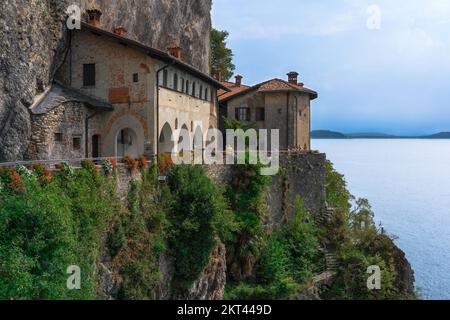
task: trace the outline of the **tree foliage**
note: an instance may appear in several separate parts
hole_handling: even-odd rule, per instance
[[[229,35],[228,31],[220,31],[213,28],[211,31],[211,52],[210,67],[212,72],[219,70],[222,74],[223,79],[227,80],[232,77],[235,67],[233,63],[233,53],[231,49],[227,47],[227,43],[226,41]]]

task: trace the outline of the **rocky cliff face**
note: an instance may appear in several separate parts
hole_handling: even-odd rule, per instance
[[[27,110],[36,95],[44,90],[52,80],[56,71],[64,59],[67,47],[67,41],[65,25],[65,12],[69,4],[79,4],[83,13],[87,7],[95,6],[103,11],[102,28],[110,30],[117,26],[121,25],[128,29],[131,38],[165,51],[168,47],[178,45],[183,48],[183,60],[207,72],[209,63],[209,32],[211,24],[210,12],[212,0],[135,0],[131,1],[123,0],[112,1],[106,0],[5,0],[0,3],[0,76],[0,161],[24,159],[31,133],[30,117]]]

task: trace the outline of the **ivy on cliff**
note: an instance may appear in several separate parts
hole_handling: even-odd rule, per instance
[[[210,255],[218,238],[225,240],[230,237],[230,233],[235,229],[234,218],[232,214],[228,209],[227,203],[221,191],[205,174],[201,166],[194,166],[181,165],[172,168],[169,173],[168,186],[166,193],[166,199],[169,209],[167,217],[170,222],[169,241],[169,251],[174,263],[174,272],[172,285],[174,297],[185,294],[192,284],[198,278],[209,262]]]

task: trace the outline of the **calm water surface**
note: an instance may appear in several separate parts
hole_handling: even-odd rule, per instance
[[[355,196],[369,199],[376,214],[376,220],[381,223],[389,233],[400,238],[395,241],[405,253],[415,271],[416,285],[425,299],[450,299],[450,140],[312,140],[313,148],[325,152],[338,171],[345,174],[349,189]]]

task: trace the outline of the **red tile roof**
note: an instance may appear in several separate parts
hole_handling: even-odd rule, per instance
[[[225,99],[250,88],[250,86],[243,85],[237,86],[236,85],[234,82],[230,82],[226,81],[221,83],[231,91],[227,92],[226,91],[221,89],[219,90],[218,91],[218,97],[219,101]]]
[[[253,91],[262,92],[274,92],[295,91],[307,93],[311,96],[311,99],[316,99],[318,96],[317,92],[305,87],[301,84],[296,85],[280,79],[274,79],[263,82],[251,87],[242,85],[240,87],[236,87],[234,83],[228,82],[224,82],[222,83],[232,91],[228,92],[222,92],[222,95],[219,95],[219,102],[223,102],[228,101],[234,98]]]

